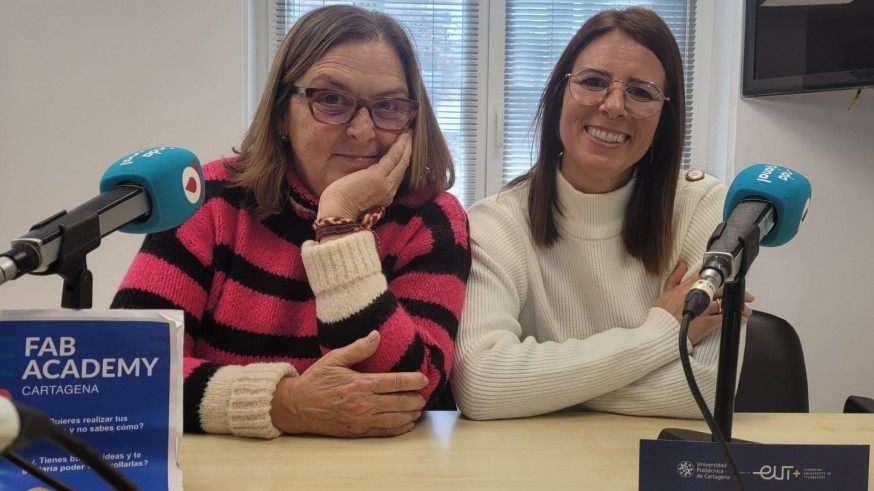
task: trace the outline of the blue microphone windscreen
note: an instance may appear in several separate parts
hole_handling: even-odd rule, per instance
[[[760,198],[768,201],[774,206],[776,215],[774,228],[759,242],[763,246],[779,246],[791,240],[796,234],[807,213],[811,196],[811,184],[804,176],[793,170],[781,166],[759,163],[748,167],[739,173],[729,187],[724,210],[725,221],[741,200],[752,198]]]
[[[156,147],[142,150],[119,159],[104,174],[100,183],[100,191],[103,192],[119,184],[131,183],[142,187],[148,196],[150,203],[150,213],[145,220],[133,222],[122,227],[121,231],[131,233],[150,233],[163,231],[178,226],[194,214],[202,205],[204,198],[204,183],[203,172],[198,158],[189,150],[172,147]]]

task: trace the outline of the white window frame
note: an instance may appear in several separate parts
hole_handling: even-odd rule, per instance
[[[732,106],[728,96],[730,63],[737,50],[729,46],[716,46],[715,39],[726,39],[719,32],[733,27],[735,9],[721,7],[710,0],[698,0],[696,7],[695,57],[693,70],[694,76],[690,84],[695,94],[690,152],[692,165],[715,175],[724,181],[734,171],[731,163],[734,134],[725,116]],[[497,192],[502,188],[503,148],[503,109],[505,0],[480,0],[479,26],[482,39],[488,40],[478,47],[479,62],[477,84],[484,89],[478,113],[477,130],[482,143],[476,148],[474,192],[474,202]],[[244,128],[248,128],[257,106],[272,60],[273,54],[270,44],[270,26],[275,22],[271,0],[243,0],[243,33],[244,71],[243,76]]]

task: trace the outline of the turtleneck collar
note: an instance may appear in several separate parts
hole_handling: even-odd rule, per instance
[[[610,192],[601,194],[589,194],[578,191],[565,179],[560,170],[556,171],[556,189],[558,201],[562,214],[556,216],[556,223],[562,235],[591,240],[596,240],[610,238],[620,234],[624,223],[625,210],[634,187],[635,177],[633,177],[622,187]]]
[[[319,198],[307,189],[294,170],[293,165],[286,165],[286,172],[287,184],[289,199],[289,204],[297,215],[302,218],[314,220],[318,210]]]

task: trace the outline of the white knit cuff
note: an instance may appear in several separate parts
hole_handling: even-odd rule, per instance
[[[373,234],[365,231],[356,233],[321,244],[311,241],[304,243],[302,254],[310,285],[316,297],[316,315],[320,321],[329,323],[347,319],[369,306],[388,289],[387,281],[382,272]]]
[[[371,275],[381,273],[381,267],[373,233],[368,231],[362,231],[346,235],[337,239],[320,243],[313,241],[306,241],[302,247],[302,257],[311,288],[316,295],[328,290],[345,285]]]
[[[210,380],[200,406],[201,425],[207,433],[230,433],[238,436],[258,438],[274,438],[282,434],[272,423],[270,416],[271,402],[278,383],[284,376],[296,376],[297,372],[289,363],[254,363],[244,366],[226,366],[219,369]]]

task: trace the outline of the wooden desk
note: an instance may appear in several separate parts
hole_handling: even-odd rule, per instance
[[[632,417],[595,413],[562,413],[526,419],[480,422],[467,420],[454,412],[429,412],[412,432],[395,438],[346,440],[323,437],[289,436],[270,441],[257,441],[225,436],[185,435],[181,447],[185,491],[324,489],[361,490],[497,490],[516,489],[637,490],[639,439],[656,439],[661,429],[671,427],[705,431],[707,425],[703,421]],[[866,414],[742,414],[735,415],[733,437],[767,443],[821,443],[874,445],[874,416]],[[870,482],[874,484],[874,465],[869,463]]]

